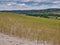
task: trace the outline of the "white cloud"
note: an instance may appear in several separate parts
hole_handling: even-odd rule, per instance
[[[16,4],[20,6],[25,6],[27,4]]]
[[[10,6],[11,5],[13,4],[6,4]]]
[[[60,4],[60,1],[55,1],[52,3],[56,3]]]
[[[30,9],[31,10],[32,9],[60,8],[60,0],[0,0],[0,1],[11,1],[11,2],[0,2],[0,10],[12,10],[13,9],[13,10],[27,10]],[[30,1],[32,1],[32,2],[37,2],[37,3],[31,3]],[[14,2],[14,1],[18,1],[18,2]],[[30,4],[28,2],[30,2]],[[48,3],[50,3],[48,4]],[[19,3],[18,3],[19,2]],[[22,3],[23,2],[23,3]],[[25,3],[24,3],[25,2]]]

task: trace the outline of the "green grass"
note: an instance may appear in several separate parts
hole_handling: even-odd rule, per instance
[[[24,14],[18,14],[6,12],[0,12],[0,32],[8,34],[17,36],[22,37],[29,39],[36,40],[42,40],[51,41],[53,43],[59,43],[60,45],[60,20],[57,20],[44,18],[39,17],[27,16]]]

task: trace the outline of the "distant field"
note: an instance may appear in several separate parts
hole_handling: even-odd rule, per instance
[[[2,32],[8,34],[17,36],[22,37],[24,37],[28,39],[39,40],[37,41],[41,40],[46,41],[44,40],[49,41],[50,41],[55,44],[56,43],[60,44],[60,20],[49,19],[45,18],[35,17],[31,16],[27,16],[24,14],[18,14],[5,12],[0,12],[0,32]]]

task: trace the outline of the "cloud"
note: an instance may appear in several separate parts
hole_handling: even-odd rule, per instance
[[[55,3],[60,4],[60,1],[56,1],[52,2]]]
[[[25,4],[16,4],[20,6],[25,6]]]
[[[0,0],[0,10],[27,10],[36,9],[40,9],[53,8],[60,8],[60,0]]]
[[[6,4],[10,6],[11,5],[13,4]]]

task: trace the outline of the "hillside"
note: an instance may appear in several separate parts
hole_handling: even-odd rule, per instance
[[[60,20],[49,19],[40,17],[26,16],[26,14],[19,14],[6,12],[0,12],[0,32],[10,35],[19,36],[21,39],[23,37],[31,40],[35,40],[40,41],[41,40],[53,43],[54,44],[58,44],[59,45],[60,43]]]
[[[38,16],[42,17],[49,18],[49,16],[52,16],[57,17],[55,16],[60,17],[60,16],[59,12],[60,14],[60,9],[56,8],[49,8],[51,9],[47,9],[35,10],[4,10],[0,12],[12,12],[20,14],[25,14],[31,16]],[[54,14],[54,12],[55,12],[55,13]]]

